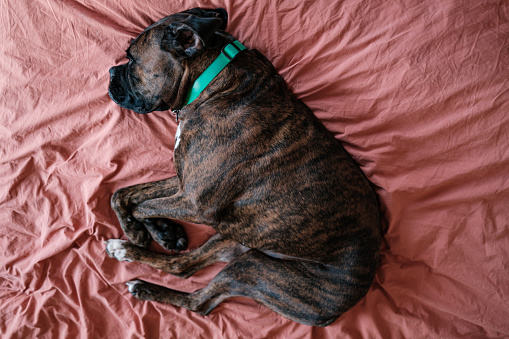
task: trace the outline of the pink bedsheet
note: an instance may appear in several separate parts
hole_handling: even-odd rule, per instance
[[[241,1],[57,0],[3,0],[0,4],[0,337],[5,338],[484,338],[509,338],[509,2],[502,0],[454,1],[432,0],[386,1],[276,0]],[[204,286],[223,265],[213,266],[184,281],[137,263],[116,262],[105,254],[102,240],[122,237],[122,231],[108,203],[112,193],[120,187],[173,176],[172,154],[176,124],[169,112],[140,115],[119,108],[107,95],[109,66],[124,62],[124,51],[131,40],[147,26],[165,15],[198,6],[227,8],[230,16],[229,31],[250,48],[257,48],[271,60],[294,91],[341,140],[374,185],[380,201],[385,231],[380,268],[371,289],[363,301],[327,328],[313,328],[294,323],[245,298],[231,298],[206,317],[169,305],[138,301],[129,294],[124,282],[135,277],[188,292]],[[186,224],[191,248],[196,248],[214,232],[208,227]]]

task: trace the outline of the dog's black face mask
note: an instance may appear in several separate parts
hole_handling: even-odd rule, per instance
[[[186,63],[189,59],[198,57],[205,49],[216,48],[220,47],[217,32],[226,28],[227,20],[227,12],[223,9],[208,10],[198,9],[193,9],[166,17],[148,28],[133,41],[127,51],[128,64],[113,67],[109,70],[110,78],[109,95],[113,101],[122,107],[140,113],[145,113],[170,109],[176,100],[183,77],[186,72]]]

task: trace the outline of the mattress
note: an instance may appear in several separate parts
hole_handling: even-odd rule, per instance
[[[458,1],[427,0],[392,1],[198,0],[161,1],[139,0],[5,0],[0,3],[0,337],[11,338],[508,338],[509,334],[509,2],[500,0]],[[171,305],[140,301],[131,296],[124,282],[138,278],[189,293],[205,286],[224,264],[215,264],[184,281],[139,263],[119,262],[106,256],[103,240],[124,237],[109,202],[113,192],[121,187],[175,176],[172,158],[177,124],[169,110],[142,115],[119,108],[108,96],[109,68],[125,62],[125,48],[143,29],[164,16],[194,7],[224,7],[229,13],[228,30],[247,47],[259,50],[271,61],[296,95],[305,102],[342,143],[371,182],[379,199],[383,228],[381,258],[376,277],[366,297],[327,328],[314,328],[290,321],[247,298],[229,298],[206,317]],[[189,249],[197,248],[215,232],[207,226],[182,223],[189,236]]]

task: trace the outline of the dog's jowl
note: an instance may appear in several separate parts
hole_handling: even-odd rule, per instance
[[[307,325],[326,326],[363,299],[373,281],[379,257],[380,235],[380,219],[376,197],[364,175],[341,145],[302,102],[295,98],[269,61],[256,50],[247,48],[226,32],[227,14],[224,9],[194,9],[168,16],[148,28],[128,47],[128,64],[111,68],[110,97],[121,106],[141,114],[170,109],[177,114],[179,126],[175,144],[174,159],[177,177],[120,189],[112,196],[112,206],[129,241],[110,240],[105,243],[109,256],[121,260],[142,262],[184,279],[213,262],[228,262],[207,287],[192,293],[184,293],[138,280],[127,283],[129,291],[138,299],[168,303],[207,315],[227,297],[247,296],[290,319]],[[198,249],[167,256],[150,251],[146,248],[153,239],[167,249],[181,251],[187,247],[186,233],[174,220],[210,225],[218,232]]]

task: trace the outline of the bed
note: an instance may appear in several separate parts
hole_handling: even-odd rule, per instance
[[[509,338],[509,2],[501,0],[457,1],[429,0],[390,1],[200,0],[158,1],[146,0],[7,0],[0,2],[0,157],[0,337],[11,338]],[[228,30],[249,48],[256,48],[270,59],[296,95],[309,106],[356,160],[378,194],[384,232],[379,269],[367,297],[328,327],[318,328],[296,324],[246,298],[230,298],[206,317],[169,305],[138,301],[130,295],[124,282],[138,278],[188,292],[204,287],[224,264],[214,265],[185,280],[170,276],[142,264],[119,262],[106,256],[103,241],[123,235],[109,202],[113,192],[120,187],[175,176],[172,158],[176,123],[170,111],[142,115],[121,109],[108,98],[109,67],[125,62],[125,48],[145,27],[169,14],[197,6],[223,7],[229,11]],[[203,225],[184,224],[193,250],[215,232]]]

